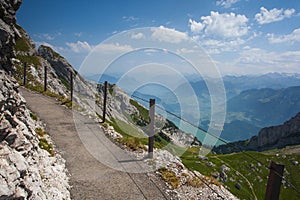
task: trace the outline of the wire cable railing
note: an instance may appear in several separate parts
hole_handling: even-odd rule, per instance
[[[265,168],[269,170],[273,170],[273,172],[288,184],[299,196],[300,198],[300,190],[293,184],[284,176],[280,174],[275,170],[264,163],[260,160],[255,157],[242,149],[242,148],[237,146],[233,146],[233,148],[237,150],[249,158],[255,161]],[[155,105],[155,107],[180,120],[197,129],[203,132],[203,134],[207,134],[216,139],[224,144],[228,145],[230,142],[227,141],[219,136],[216,135],[193,123],[170,111],[169,111],[162,107],[158,105]],[[150,101],[146,99],[139,96],[133,94],[129,94],[124,91],[122,92],[124,92],[129,96],[137,100],[147,103],[151,102]],[[206,185],[214,192],[220,197],[223,198],[220,194],[218,194],[216,190],[215,190],[211,187],[209,185],[205,180],[201,179],[202,182]]]
[[[289,185],[291,186],[291,187],[299,196],[300,198],[300,190],[293,184],[284,176],[283,176],[276,171],[272,168],[267,165],[241,148],[236,146],[233,146],[233,148],[237,150],[251,159],[255,161],[269,170],[274,170],[272,171]],[[231,142],[229,142],[222,138],[210,132],[209,132],[203,128],[194,124],[187,120],[181,117],[174,113],[169,111],[162,107],[158,105],[155,105],[157,108],[178,119],[203,132],[203,133],[211,136],[225,144],[227,145]],[[149,100],[147,100],[138,96],[134,95],[128,95],[136,99],[140,100],[144,102],[149,103]]]

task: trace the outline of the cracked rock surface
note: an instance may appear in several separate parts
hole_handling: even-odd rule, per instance
[[[0,71],[0,108],[1,112],[0,117],[0,199],[70,199],[68,180],[67,173],[65,166],[65,162],[59,154],[52,156],[45,150],[39,147],[39,137],[35,131],[36,128],[41,126],[40,122],[33,120],[30,116],[30,111],[26,106],[26,100],[18,93],[18,84],[12,78],[7,76],[4,71]]]

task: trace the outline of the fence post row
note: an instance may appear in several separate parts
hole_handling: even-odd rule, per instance
[[[149,158],[153,158],[153,151],[154,141],[154,137],[155,131],[154,133],[155,117],[155,99],[150,99],[150,107],[149,111],[150,119],[149,130],[150,128],[149,132],[148,143],[148,156]]]
[[[44,93],[47,89],[47,66],[44,66]]]
[[[283,174],[284,169],[284,165],[278,164],[277,164],[273,161],[271,161],[270,167],[269,176],[267,184],[266,194],[265,196],[265,200],[279,200],[279,196],[280,190]]]
[[[102,123],[106,122],[105,121],[106,115],[106,108],[107,94],[107,89],[108,83],[106,80],[104,83],[104,93],[103,108]]]
[[[26,83],[27,69],[27,64],[25,61],[23,71],[23,84],[25,87]]]

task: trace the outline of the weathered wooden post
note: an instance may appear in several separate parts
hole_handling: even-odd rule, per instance
[[[47,66],[44,66],[44,93],[47,89]]]
[[[104,94],[103,107],[102,124],[103,123],[104,123],[106,119],[105,120],[106,116],[106,108],[107,94],[107,89],[108,83],[106,80],[104,83],[104,92],[103,90]]]
[[[73,100],[73,73],[71,69],[70,71],[70,95],[71,103]]]
[[[27,64],[25,61],[23,71],[23,85],[26,86],[26,80],[27,76],[26,78],[27,74]]]
[[[284,168],[284,165],[278,164],[274,163],[276,162],[271,161],[270,167],[269,176],[267,184],[267,188],[265,198],[265,200],[279,200],[280,189],[281,185]]]
[[[150,107],[149,111],[150,119],[149,129],[148,146],[148,156],[149,158],[153,158],[153,152],[154,142],[154,138],[155,130],[154,132],[155,120],[155,99],[150,99]]]

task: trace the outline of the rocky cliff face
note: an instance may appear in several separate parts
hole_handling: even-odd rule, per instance
[[[23,71],[25,64],[27,67],[27,87],[41,92],[43,89],[44,67],[47,67],[48,71],[47,75],[49,80],[48,85],[48,90],[51,92],[63,97],[67,97],[69,94],[69,71],[75,73],[74,69],[70,66],[64,58],[60,56],[51,49],[44,46],[41,46],[37,52],[34,43],[24,29],[17,24],[15,14],[22,2],[21,0],[4,0],[0,2],[0,67],[14,76],[19,83],[22,83],[23,79]]]
[[[33,42],[24,30],[16,24],[15,14],[21,4],[22,0],[4,0],[0,2],[0,102],[0,176],[0,199],[70,199],[68,180],[65,162],[59,154],[55,153],[51,139],[44,132],[42,123],[38,121],[37,117],[27,108],[25,99],[20,94],[18,90],[19,85],[16,80],[10,75],[13,75],[20,80],[21,69],[25,61],[29,61],[29,84],[36,86],[42,78],[38,73],[38,64],[45,62],[36,55]]]
[[[0,85],[1,89],[0,98],[0,111],[1,109],[0,119],[0,199],[70,199],[70,195],[68,189],[68,178],[66,173],[65,162],[58,154],[51,154],[42,148],[41,141],[49,143],[51,142],[49,138],[47,140],[43,137],[38,135],[37,130],[42,130],[42,124],[30,117],[31,114],[27,107],[24,98],[18,93],[18,84],[10,77],[6,75],[4,71],[0,70]]]
[[[0,2],[0,63],[1,67],[7,70],[8,71],[12,70],[12,63],[11,58],[13,58],[15,54],[14,50],[13,48],[15,43],[15,39],[20,36],[20,35],[16,27],[16,21],[15,14],[17,10],[18,10],[20,6],[22,1],[20,0],[12,1],[14,0],[4,0]]]
[[[254,136],[249,140],[230,143],[226,145],[222,145],[213,149],[218,153],[225,153],[238,152],[242,150],[246,150],[263,151],[278,148],[278,149],[283,148],[287,146],[296,145],[300,144],[300,111],[297,115],[292,118],[281,125],[268,127],[261,129],[258,136]]]
[[[259,150],[264,150],[276,148],[282,148],[289,145],[293,145],[300,144],[300,113],[297,114],[297,115],[284,123],[283,125],[275,126],[264,128],[259,132],[257,140],[257,146]],[[256,139],[255,142],[251,140],[249,145],[256,145]]]
[[[45,61],[46,66],[50,69],[51,73],[48,73],[49,79],[52,81],[57,80],[57,84],[53,86],[53,91],[61,89],[65,89],[63,94],[66,96],[70,95],[71,72],[73,75],[73,87],[74,93],[90,97],[95,95],[97,92],[96,88],[96,84],[93,84],[84,80],[82,76],[75,70],[67,60],[48,46],[41,45],[38,49],[38,54],[41,58],[41,60]],[[75,95],[75,101],[80,105],[80,100],[78,96]],[[81,106],[85,106],[82,103]]]
[[[75,70],[73,68],[67,61],[66,59],[61,56],[52,49],[49,47],[42,45],[38,48],[38,55],[40,56],[48,62],[53,69],[54,69],[55,73],[60,80],[65,81],[66,85],[69,83],[70,83],[70,73],[77,74]]]

